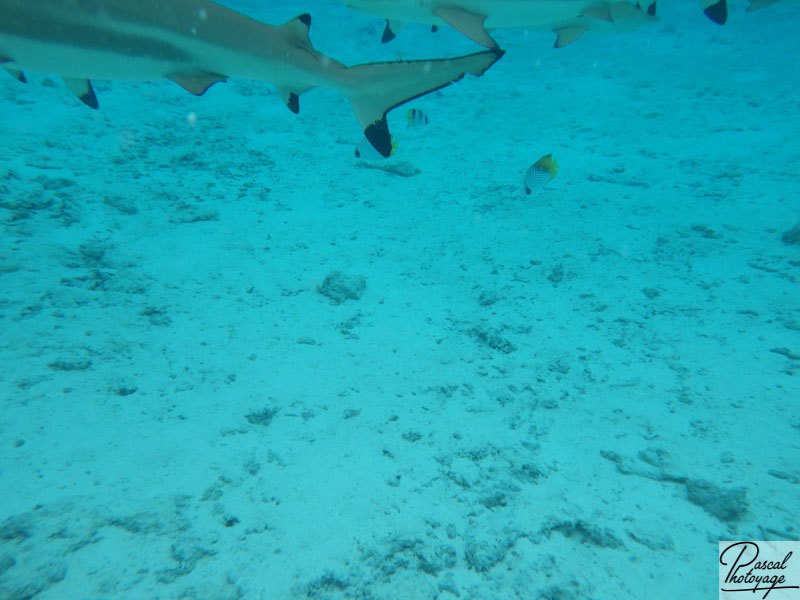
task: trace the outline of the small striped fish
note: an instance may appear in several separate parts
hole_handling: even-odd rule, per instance
[[[417,127],[427,125],[429,121],[427,115],[420,109],[412,108],[407,111],[406,118],[409,128],[413,127]]]
[[[559,166],[552,157],[552,153],[542,157],[533,164],[526,172],[524,178],[524,185],[527,196],[532,193],[541,191],[544,185],[551,181],[556,177]]]

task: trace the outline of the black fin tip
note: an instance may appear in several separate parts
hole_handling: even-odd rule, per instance
[[[294,93],[290,93],[286,104],[290,111],[296,114],[300,112],[299,98],[298,94]]]
[[[394,39],[397,35],[391,29],[389,21],[387,19],[384,31],[381,38],[381,43],[387,43]]]
[[[364,133],[370,143],[383,157],[391,157],[392,149],[391,135],[388,128],[388,124],[386,118],[386,114],[384,114],[381,119],[373,123],[366,128]]]
[[[727,0],[718,0],[715,4],[711,5],[704,10],[704,14],[712,21],[720,25],[724,25],[726,22],[728,17]]]

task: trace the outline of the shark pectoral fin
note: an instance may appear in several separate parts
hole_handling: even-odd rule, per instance
[[[585,25],[570,25],[554,30],[554,33],[558,36],[554,45],[555,48],[560,48],[564,47],[578,39],[587,29]]]
[[[583,12],[583,16],[591,17],[606,21],[613,22],[611,11],[611,4],[602,4],[601,5],[597,5],[588,8]]]
[[[700,3],[704,10],[704,14],[713,22],[722,25],[726,23],[728,17],[727,0],[700,0]]]
[[[450,7],[439,7],[433,13],[454,28],[477,43],[488,48],[495,49],[499,47],[497,43],[489,34],[484,27],[486,16],[483,16],[468,12],[460,8]]]
[[[413,99],[447,86],[469,73],[479,77],[503,55],[503,50],[489,50],[450,59],[438,59],[361,64],[346,69],[340,89],[349,99],[357,120],[369,142],[384,157],[390,157],[393,147],[385,115],[392,109]]]
[[[166,78],[176,83],[189,92],[197,96],[203,95],[214,83],[227,81],[227,77],[219,74],[203,71],[175,74]]]
[[[312,88],[308,87],[299,90],[285,89],[277,86],[277,92],[289,109],[291,111],[296,114],[300,112],[299,95]]]
[[[62,77],[63,80],[68,89],[80,100],[85,104],[93,109],[97,109],[99,105],[98,101],[90,81],[87,79],[80,79],[76,78]]]
[[[24,74],[21,70],[9,68],[4,69],[13,77],[19,81],[23,83],[28,82]]]

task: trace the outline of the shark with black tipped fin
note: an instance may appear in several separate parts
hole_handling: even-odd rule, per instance
[[[784,3],[784,2],[798,4],[798,0],[751,0],[745,12],[755,12],[779,2]]]
[[[495,49],[499,46],[490,33],[495,28],[553,31],[556,35],[555,48],[563,47],[575,41],[587,31],[595,31],[612,33],[630,31],[657,21],[655,0],[642,4],[625,0],[340,0],[353,9],[386,19],[386,26],[382,38],[383,43],[394,38],[398,29],[408,22],[431,24],[434,29],[442,25],[449,25],[482,46]]]
[[[499,48],[454,58],[360,64],[350,67],[314,50],[309,37],[310,16],[305,13],[281,26],[271,26],[209,0],[0,0],[0,65],[22,82],[26,71],[59,74],[69,89],[85,104],[95,109],[99,105],[90,80],[155,81],[166,77],[193,94],[202,95],[210,86],[234,76],[271,82],[291,112],[299,112],[299,95],[314,87],[333,88],[346,96],[367,139],[385,157],[393,150],[386,115],[389,110],[412,99],[449,85],[469,73],[479,77],[504,54]]]

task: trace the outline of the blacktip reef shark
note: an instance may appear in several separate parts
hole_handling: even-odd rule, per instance
[[[554,32],[557,36],[555,47],[559,48],[570,44],[587,31],[621,32],[634,30],[648,23],[657,21],[655,0],[644,9],[639,3],[618,0],[340,0],[353,9],[387,19],[382,41],[387,42],[395,37],[395,31],[408,22],[426,23],[435,26],[448,24],[477,43],[489,48],[498,48],[497,43],[488,32],[498,28],[544,30]]]
[[[349,99],[357,120],[369,141],[382,156],[389,156],[393,147],[385,116],[389,110],[412,99],[449,85],[469,73],[479,77],[504,54],[498,49],[454,58],[363,64],[349,67],[313,49],[309,36],[310,16],[305,13],[281,26],[270,26],[209,0],[0,0],[0,65],[22,82],[26,71],[61,75],[67,87],[88,106],[98,108],[98,102],[90,81],[96,79],[150,82],[166,77],[195,95],[201,95],[212,85],[233,76],[270,82],[293,113],[299,112],[299,95],[315,86],[336,89]]]

